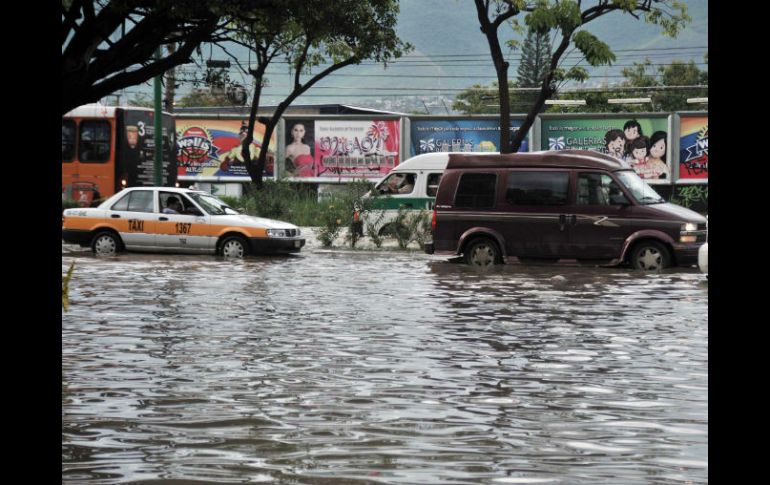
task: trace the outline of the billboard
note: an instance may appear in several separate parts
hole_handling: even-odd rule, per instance
[[[241,141],[246,135],[248,128],[247,120],[233,119],[177,119],[177,168],[179,176],[249,177],[241,152]],[[264,125],[257,123],[254,130],[250,151],[252,159],[258,158],[265,131]],[[262,176],[272,177],[274,172],[275,148],[275,135],[268,147],[268,155]]]
[[[282,175],[286,177],[294,177],[324,179],[360,179],[377,180],[381,178],[399,163],[400,137],[400,120],[332,120],[290,119],[286,122],[286,141],[284,165]]]
[[[678,180],[684,182],[708,182],[708,115],[703,116],[680,116],[679,164],[679,173]]]
[[[411,139],[410,156],[432,152],[499,152],[500,134],[500,124],[498,119],[480,119],[466,118],[464,119],[412,119],[410,131]],[[511,120],[511,137],[523,123],[523,120]],[[529,144],[528,137],[525,137],[519,152],[529,151]]]
[[[625,116],[613,118],[545,118],[541,120],[541,149],[546,150],[580,149],[596,151],[614,156],[627,166],[633,167],[637,174],[649,183],[671,183],[671,165],[667,158],[669,142],[667,130],[668,122],[666,117],[640,117],[636,118]]]

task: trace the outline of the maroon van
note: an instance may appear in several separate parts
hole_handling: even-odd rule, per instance
[[[433,240],[425,245],[428,254],[462,255],[468,264],[482,266],[503,263],[513,256],[522,261],[556,261],[563,259],[602,265],[618,265],[626,262],[641,270],[657,270],[674,265],[689,266],[696,263],[698,248],[706,240],[706,218],[691,210],[666,202],[630,168],[615,158],[593,151],[564,150],[498,155],[465,153],[449,155],[449,162],[439,185],[433,214],[432,229]]]

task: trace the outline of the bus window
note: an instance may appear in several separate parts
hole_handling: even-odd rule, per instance
[[[80,125],[79,158],[81,162],[92,162],[99,163],[106,162],[110,157],[110,124],[106,121],[82,121]]]
[[[75,145],[75,122],[72,120],[62,120],[62,162],[70,162],[74,159]]]

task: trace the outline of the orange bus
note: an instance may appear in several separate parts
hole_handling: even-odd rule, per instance
[[[112,107],[99,104],[91,104],[76,108],[62,117],[62,199],[72,199],[82,206],[90,206],[126,187],[155,185],[155,164],[154,111],[148,108],[134,107]],[[163,186],[175,186],[177,181],[175,120],[171,114],[163,113],[162,129],[163,173]]]

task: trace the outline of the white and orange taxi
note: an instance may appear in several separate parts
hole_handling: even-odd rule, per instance
[[[96,255],[111,255],[123,250],[131,251],[220,254],[226,257],[240,258],[248,254],[298,253],[305,243],[298,227],[289,223],[241,214],[217,198],[205,192],[180,188],[158,187],[133,187],[120,191],[95,208],[75,208],[64,210],[63,217],[62,237],[65,242],[91,248]]]

